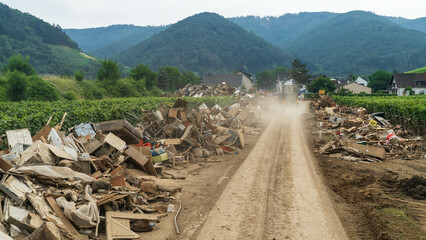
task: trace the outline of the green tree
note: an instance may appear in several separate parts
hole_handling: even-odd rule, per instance
[[[279,74],[284,73],[289,73],[289,69],[288,69],[285,67],[276,67],[274,70],[274,74],[278,77]]]
[[[28,95],[28,91],[29,85],[27,77],[24,73],[23,73],[16,70],[12,72],[9,72],[7,77],[8,81],[6,92],[9,100],[13,101],[17,101],[26,100]]]
[[[110,83],[114,83],[119,79],[121,74],[119,68],[118,64],[116,62],[109,59],[109,60],[104,59],[101,63],[101,65],[98,71],[97,78],[101,81]]]
[[[29,62],[29,58],[28,56],[24,57],[22,55],[18,54],[18,55],[11,56],[8,61],[8,63],[6,69],[7,70],[11,72],[15,71],[15,70],[23,73],[29,76],[37,74],[34,68]]]
[[[290,74],[294,80],[296,84],[306,84],[307,80],[311,77],[308,74],[309,70],[306,68],[306,64],[302,64],[299,59],[294,59],[292,63],[292,67],[290,71]]]
[[[84,78],[84,73],[80,71],[78,71],[74,73],[75,80],[80,81],[82,81]]]
[[[258,88],[263,89],[271,89],[275,88],[275,83],[277,79],[276,75],[274,72],[274,71],[269,70],[265,70],[256,74],[256,76]]]
[[[160,68],[158,72],[159,88],[164,90],[173,91],[180,87],[183,87],[182,81],[182,77],[181,73],[177,67],[168,66],[164,66]]]
[[[404,90],[403,93],[404,97],[406,94],[411,95],[413,94],[413,90],[411,86],[407,86]]]
[[[200,80],[200,77],[196,76],[192,71],[186,71],[182,72],[182,83],[183,85],[190,84],[198,84]],[[184,86],[179,87],[180,88]]]
[[[333,92],[336,88],[335,84],[329,78],[321,76],[322,77],[319,77],[313,81],[307,86],[309,91],[316,94],[320,91],[318,90],[324,90],[328,93]]]
[[[387,90],[388,86],[392,76],[392,74],[384,70],[379,70],[377,71],[371,75],[369,77],[368,87],[372,88],[373,92],[376,92],[382,90]]]
[[[145,84],[147,89],[150,90],[157,85],[158,79],[157,73],[151,70],[148,66],[141,64],[140,64],[131,70],[130,75],[131,78],[137,81],[140,80],[145,79]]]

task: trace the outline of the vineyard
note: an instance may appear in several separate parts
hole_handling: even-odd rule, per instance
[[[45,125],[50,116],[53,116],[52,123],[59,123],[64,113],[68,113],[63,126],[64,130],[84,122],[96,122],[120,119],[126,118],[129,122],[134,123],[138,122],[144,111],[148,110],[157,109],[161,104],[168,105],[173,105],[177,98],[143,97],[145,98],[129,98],[102,100],[84,101],[69,101],[47,102],[32,102],[32,101],[4,103],[0,105],[0,136],[8,130],[28,128],[32,134],[35,134],[39,129]],[[202,98],[182,98],[188,102],[189,107],[194,107],[204,103],[210,107],[216,104],[223,106],[233,103],[234,99],[230,97],[206,97]]]
[[[426,130],[426,95],[416,95],[414,96],[383,96],[371,97],[349,96],[334,96],[332,97],[336,103],[356,107],[364,107],[369,113],[378,112],[385,112],[385,118],[395,124],[399,124],[407,128],[419,131],[420,133],[424,133]]]

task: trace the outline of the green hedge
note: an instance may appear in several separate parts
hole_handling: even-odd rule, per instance
[[[144,110],[149,110],[156,109],[162,104],[169,105],[173,105],[177,98],[145,97],[141,98],[128,98],[101,100],[71,101],[43,102],[24,101],[20,102],[9,102],[0,104],[0,136],[8,130],[28,128],[32,134],[35,134],[40,128],[44,126],[51,115],[54,116],[50,124],[55,124],[59,123],[64,113],[68,113],[62,129],[64,130],[84,122],[96,122],[120,119],[126,118],[130,122],[134,124],[139,120],[134,117],[141,117]],[[189,102],[190,108],[204,103],[209,106],[215,105],[216,103],[222,106],[228,105],[233,103],[236,99],[229,97],[214,97],[192,98],[182,98]]]
[[[425,132],[426,128],[426,95],[402,96],[363,97],[357,96],[339,96],[333,95],[332,97],[335,102],[339,104],[357,107],[365,107],[368,113],[381,112],[385,112],[385,118],[390,120],[395,124],[400,124],[408,128],[422,132]]]

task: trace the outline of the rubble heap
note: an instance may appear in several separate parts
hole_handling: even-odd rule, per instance
[[[222,96],[236,96],[243,95],[243,92],[236,88],[232,86],[225,84],[220,84],[211,86],[203,85],[194,85],[188,84],[183,88],[178,90],[174,93],[174,97],[182,97],[187,96],[191,97]]]
[[[384,118],[384,113],[380,113],[366,114],[367,109],[336,105],[332,99],[327,96],[325,96],[312,103],[312,107],[316,110],[314,116],[317,121],[316,127],[319,129],[319,137],[322,138],[322,135],[330,134],[332,136],[330,140],[318,150],[320,154],[326,154],[332,157],[338,158],[350,161],[365,161],[369,162],[376,161],[381,161],[387,159],[420,159],[426,157],[425,152],[426,147],[422,137],[414,137],[409,132],[398,125],[394,126]]]
[[[8,151],[2,153],[0,159],[1,192],[0,201],[3,212],[0,216],[0,239],[13,239],[27,237],[27,239],[79,239],[98,238],[99,233],[106,233],[106,239],[131,238],[139,238],[138,232],[151,231],[156,223],[169,212],[176,211],[173,202],[178,201],[181,188],[172,179],[176,177],[166,172],[165,168],[181,164],[186,165],[191,161],[213,155],[232,154],[245,146],[244,134],[258,134],[255,107],[246,100],[245,103],[236,103],[223,110],[218,104],[211,108],[203,104],[196,110],[187,108],[187,102],[179,98],[172,107],[161,106],[158,110],[146,112],[136,128],[125,120],[119,120],[95,123],[82,123],[68,130],[68,135],[60,129],[66,117],[65,113],[61,123],[53,127],[49,125],[50,121],[32,137],[27,129],[6,131]]]

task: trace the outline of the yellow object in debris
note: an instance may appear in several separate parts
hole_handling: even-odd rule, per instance
[[[372,118],[369,122],[370,125],[372,126],[376,126],[377,125],[377,121],[373,120]]]
[[[161,162],[169,159],[168,156],[168,154],[167,153],[163,153],[163,154],[155,156],[153,156],[153,162]]]

